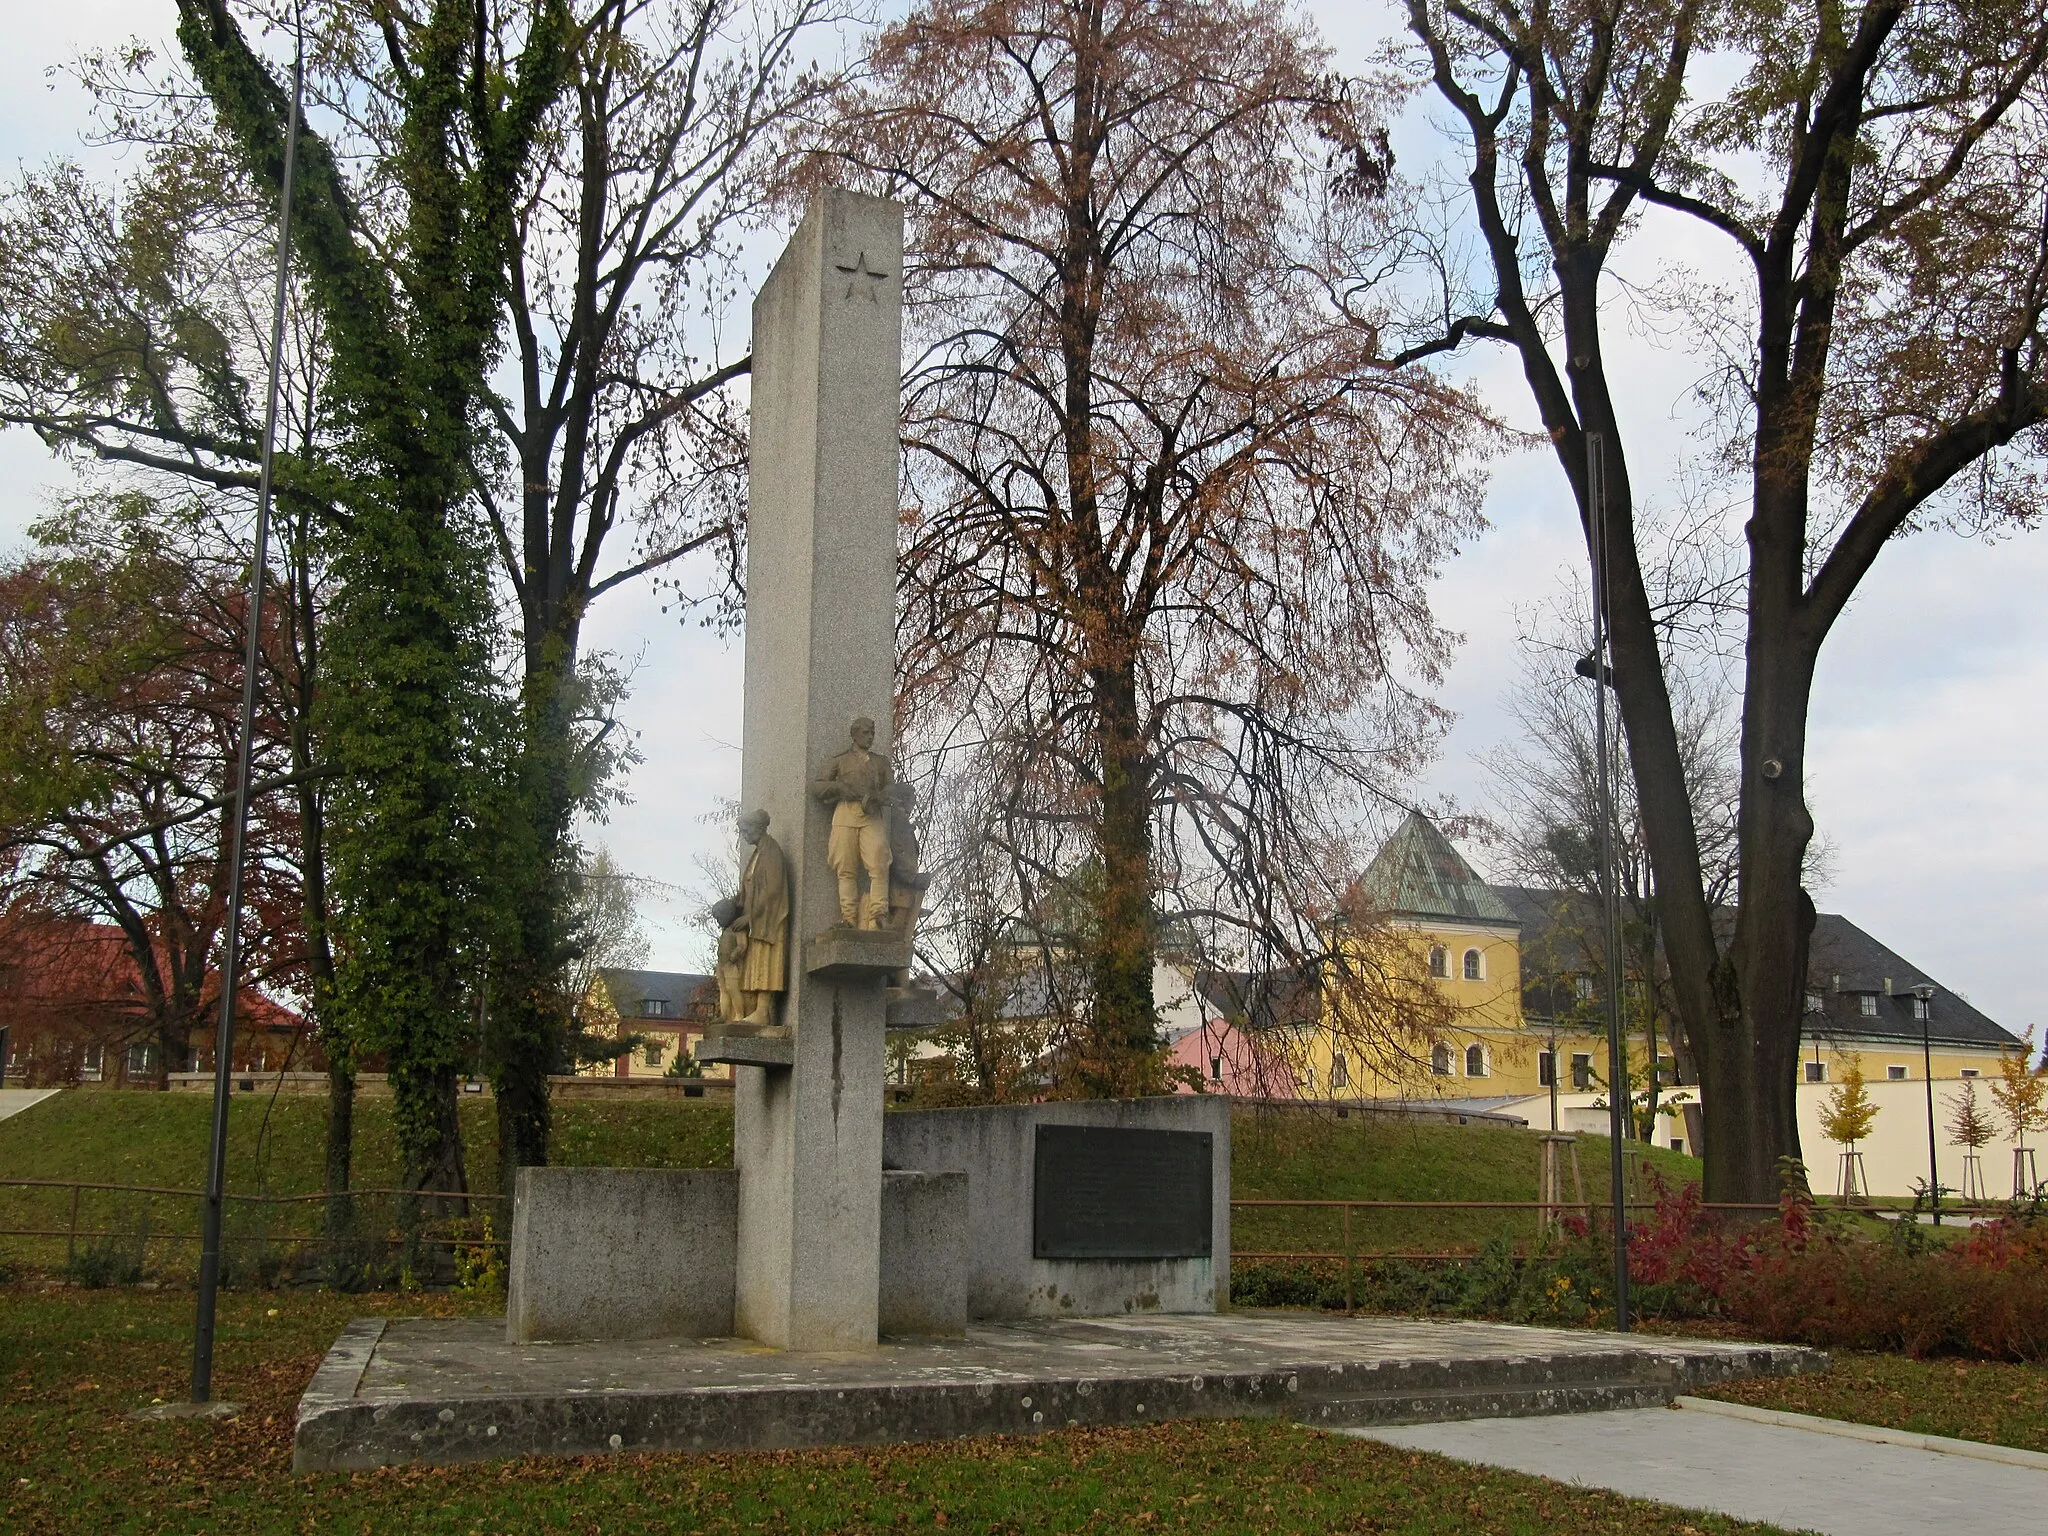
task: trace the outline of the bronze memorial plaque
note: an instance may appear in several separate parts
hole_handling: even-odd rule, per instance
[[[1048,1259],[1156,1259],[1212,1256],[1213,1140],[1211,1133],[1042,1124],[1036,1128],[1034,1180],[1034,1257]]]

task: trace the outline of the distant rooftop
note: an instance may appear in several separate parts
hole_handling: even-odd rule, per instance
[[[1807,989],[1809,1006],[1802,1031],[1809,1038],[1920,1043],[1923,1022],[1914,1016],[1912,990],[1920,985],[1932,987],[1925,1032],[1932,1043],[2015,1049],[2021,1041],[1955,993],[1838,913],[1819,913],[1810,945]],[[1597,903],[1580,893],[1526,887],[1500,887],[1499,894],[1520,915],[1525,1011],[1530,1017],[1553,1017],[1572,1004],[1566,976],[1598,973],[1600,926]],[[1724,928],[1733,916],[1724,910],[1716,919]]]
[[[1432,821],[1412,811],[1387,841],[1361,878],[1361,890],[1380,909],[1400,918],[1444,920],[1513,928],[1518,926],[1516,915],[1494,890],[1485,884]]]

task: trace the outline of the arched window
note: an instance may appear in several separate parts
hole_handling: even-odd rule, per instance
[[[1432,1074],[1440,1076],[1452,1075],[1452,1049],[1446,1044],[1439,1043],[1432,1048],[1431,1059]]]
[[[1463,977],[1469,981],[1483,980],[1483,954],[1478,948],[1472,948],[1465,951],[1463,958]]]
[[[1429,965],[1431,976],[1441,978],[1448,978],[1449,974],[1448,951],[1443,945],[1435,945],[1429,950]]]
[[[1467,1048],[1465,1054],[1465,1072],[1468,1077],[1483,1077],[1487,1075],[1484,1047],[1476,1042]]]
[[[1333,1088],[1348,1086],[1348,1063],[1345,1053],[1341,1052],[1334,1053],[1330,1074],[1330,1083]]]

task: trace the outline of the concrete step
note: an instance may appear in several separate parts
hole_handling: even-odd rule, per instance
[[[1392,1390],[1338,1397],[1297,1398],[1289,1414],[1295,1421],[1318,1427],[1337,1428],[1435,1423],[1468,1419],[1566,1414],[1616,1409],[1667,1406],[1679,1392],[1676,1384],[1635,1380],[1563,1381],[1541,1385]]]

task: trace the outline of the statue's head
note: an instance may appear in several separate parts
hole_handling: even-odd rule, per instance
[[[770,822],[769,812],[757,808],[738,817],[737,831],[741,840],[749,845],[758,843],[765,833]]]
[[[872,749],[876,732],[874,721],[862,715],[852,722],[850,733],[853,744],[864,751]]]
[[[711,906],[710,912],[720,929],[728,928],[738,919],[742,910],[739,903],[731,898],[723,898]]]

